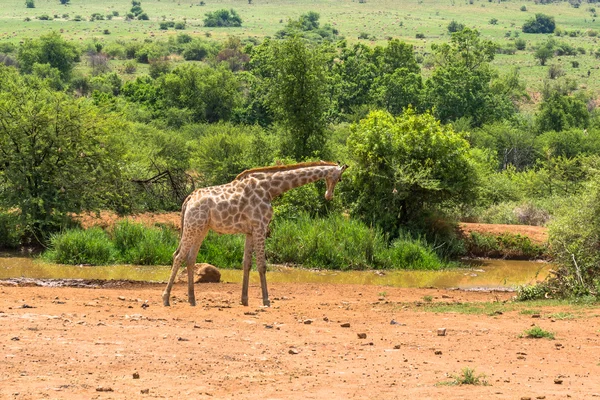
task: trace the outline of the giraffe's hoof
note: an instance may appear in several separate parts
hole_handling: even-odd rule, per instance
[[[248,298],[242,298],[241,303],[244,306],[248,306]]]
[[[269,306],[271,305],[270,300],[266,299],[267,300],[263,300],[263,306],[267,307],[271,307]]]
[[[170,304],[169,297],[164,295],[162,296],[163,298],[163,306],[170,306]]]

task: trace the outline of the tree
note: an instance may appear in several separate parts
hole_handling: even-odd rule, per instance
[[[548,33],[553,33],[555,29],[555,22],[554,17],[548,16],[541,13],[537,13],[534,18],[532,18],[525,22],[522,27],[522,31],[525,33],[539,33],[543,34]]]
[[[266,106],[286,130],[285,146],[282,150],[285,156],[291,157],[298,161],[313,157],[323,157],[325,153],[325,119],[328,108],[328,78],[327,63],[328,57],[323,48],[308,44],[298,37],[290,37],[280,42],[266,41],[255,51],[252,67],[253,73],[261,79]]]
[[[75,99],[61,92],[54,92],[39,78],[19,75],[15,69],[0,66],[0,203],[7,207],[19,209],[20,222],[25,228],[26,234],[32,241],[43,242],[48,235],[61,227],[68,218],[70,213],[100,207],[110,207],[120,203],[120,196],[115,189],[121,175],[121,151],[115,140],[121,130],[118,119],[101,114],[86,98]]]
[[[554,56],[554,51],[552,47],[546,45],[542,45],[535,51],[534,56],[540,63],[543,67],[546,63],[546,61]]]
[[[163,103],[159,106],[166,108],[173,107],[190,110],[194,121],[199,122],[216,122],[230,119],[234,108],[238,105],[240,98],[240,85],[234,74],[224,66],[216,68],[192,64],[184,64],[177,67],[170,73],[161,76],[158,85],[163,92]]]
[[[26,39],[19,49],[18,56],[21,70],[25,73],[32,73],[34,64],[49,64],[50,66],[59,70],[63,80],[68,80],[74,67],[75,61],[79,58],[79,53],[76,47],[62,38],[60,34],[56,32],[51,32],[41,36],[37,39]]]
[[[448,24],[447,29],[449,33],[453,33],[455,32],[462,31],[465,27],[465,25],[454,20],[453,20]]]
[[[205,13],[204,26],[209,27],[240,27],[242,24],[242,19],[235,10],[220,9],[216,11]]]
[[[348,141],[349,152],[354,160],[352,179],[352,187],[354,195],[352,213],[369,224],[380,227],[392,236],[396,236],[401,225],[416,223],[430,210],[441,207],[444,202],[453,201],[468,202],[473,199],[473,191],[476,183],[475,174],[469,155],[469,144],[460,134],[453,131],[451,127],[442,125],[429,113],[419,115],[410,109],[397,118],[384,111],[374,111],[365,119],[354,126]]]
[[[27,8],[35,8],[35,4],[34,0],[26,0],[25,3]]]
[[[406,68],[398,68],[393,74],[386,74],[378,80],[377,87],[379,91],[378,104],[394,115],[402,114],[403,110],[410,106],[418,108],[421,104],[421,99],[423,87],[422,79],[420,73],[411,72]]]
[[[437,66],[426,84],[425,93],[426,105],[433,110],[435,116],[443,122],[455,121],[461,118],[470,118],[473,126],[479,126],[483,124],[510,117],[517,110],[513,101],[519,86],[517,72],[513,71],[508,77],[498,78],[497,73],[491,68],[490,63],[494,58],[497,47],[493,42],[481,39],[478,31],[465,28],[464,30],[453,34],[450,44],[432,45]]]
[[[555,131],[559,132],[569,128],[587,128],[590,118],[586,102],[579,98],[561,93],[557,90],[550,93],[540,104],[536,122],[538,132],[541,133],[548,131]]]
[[[68,5],[70,4],[70,0],[60,0],[60,3],[63,5]]]

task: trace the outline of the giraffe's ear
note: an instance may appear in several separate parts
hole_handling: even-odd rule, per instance
[[[348,167],[349,169],[349,166],[345,164],[341,167],[341,171],[344,172]]]

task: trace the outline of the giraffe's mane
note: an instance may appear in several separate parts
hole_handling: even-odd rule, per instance
[[[332,162],[320,161],[315,162],[308,162],[286,165],[280,165],[264,167],[255,168],[243,171],[234,180],[240,180],[254,173],[262,172],[273,173],[273,172],[286,171],[316,166],[337,166],[337,164]]]

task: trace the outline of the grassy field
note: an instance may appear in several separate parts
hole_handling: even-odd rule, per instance
[[[484,37],[506,47],[518,37],[526,40],[527,48],[512,55],[499,55],[494,63],[501,72],[516,66],[521,68],[521,75],[530,89],[539,90],[543,79],[547,77],[549,65],[560,64],[568,77],[575,79],[582,89],[600,90],[598,63],[594,53],[599,47],[598,38],[587,35],[589,30],[600,31],[600,19],[593,16],[593,4],[583,3],[578,9],[565,2],[543,5],[530,1],[444,0],[366,0],[362,3],[357,0],[206,0],[204,5],[198,0],[142,0],[140,4],[149,17],[148,21],[126,21],[125,16],[131,7],[130,0],[72,0],[70,5],[64,6],[57,0],[35,0],[35,8],[26,8],[24,0],[3,0],[0,12],[0,41],[18,42],[25,38],[38,36],[44,32],[59,30],[67,39],[83,43],[90,40],[111,41],[119,39],[164,39],[181,32],[171,29],[163,31],[158,28],[161,21],[186,21],[186,34],[202,36],[209,35],[216,40],[231,35],[262,38],[272,35],[284,26],[289,17],[294,19],[309,11],[317,11],[321,16],[321,23],[331,23],[351,42],[358,42],[358,35],[363,32],[374,38],[370,43],[384,43],[387,38],[399,38],[414,45],[419,53],[426,55],[432,43],[447,41],[450,36],[446,28],[452,19],[479,30]],[[580,31],[576,37],[564,36],[556,39],[586,50],[584,55],[556,57],[548,61],[547,66],[541,67],[533,57],[533,47],[547,40],[548,35],[523,34],[520,26],[536,12],[554,16],[557,26],[566,31]],[[205,28],[202,23],[205,13],[223,8],[234,8],[243,20],[242,28]],[[93,13],[108,14],[119,13],[110,20],[88,21]],[[41,15],[48,15],[52,20],[38,20]],[[579,68],[573,68],[571,61],[579,61]],[[415,39],[417,33],[425,34],[424,39]],[[73,20],[80,15],[81,21]],[[527,11],[520,11],[523,5]]]

